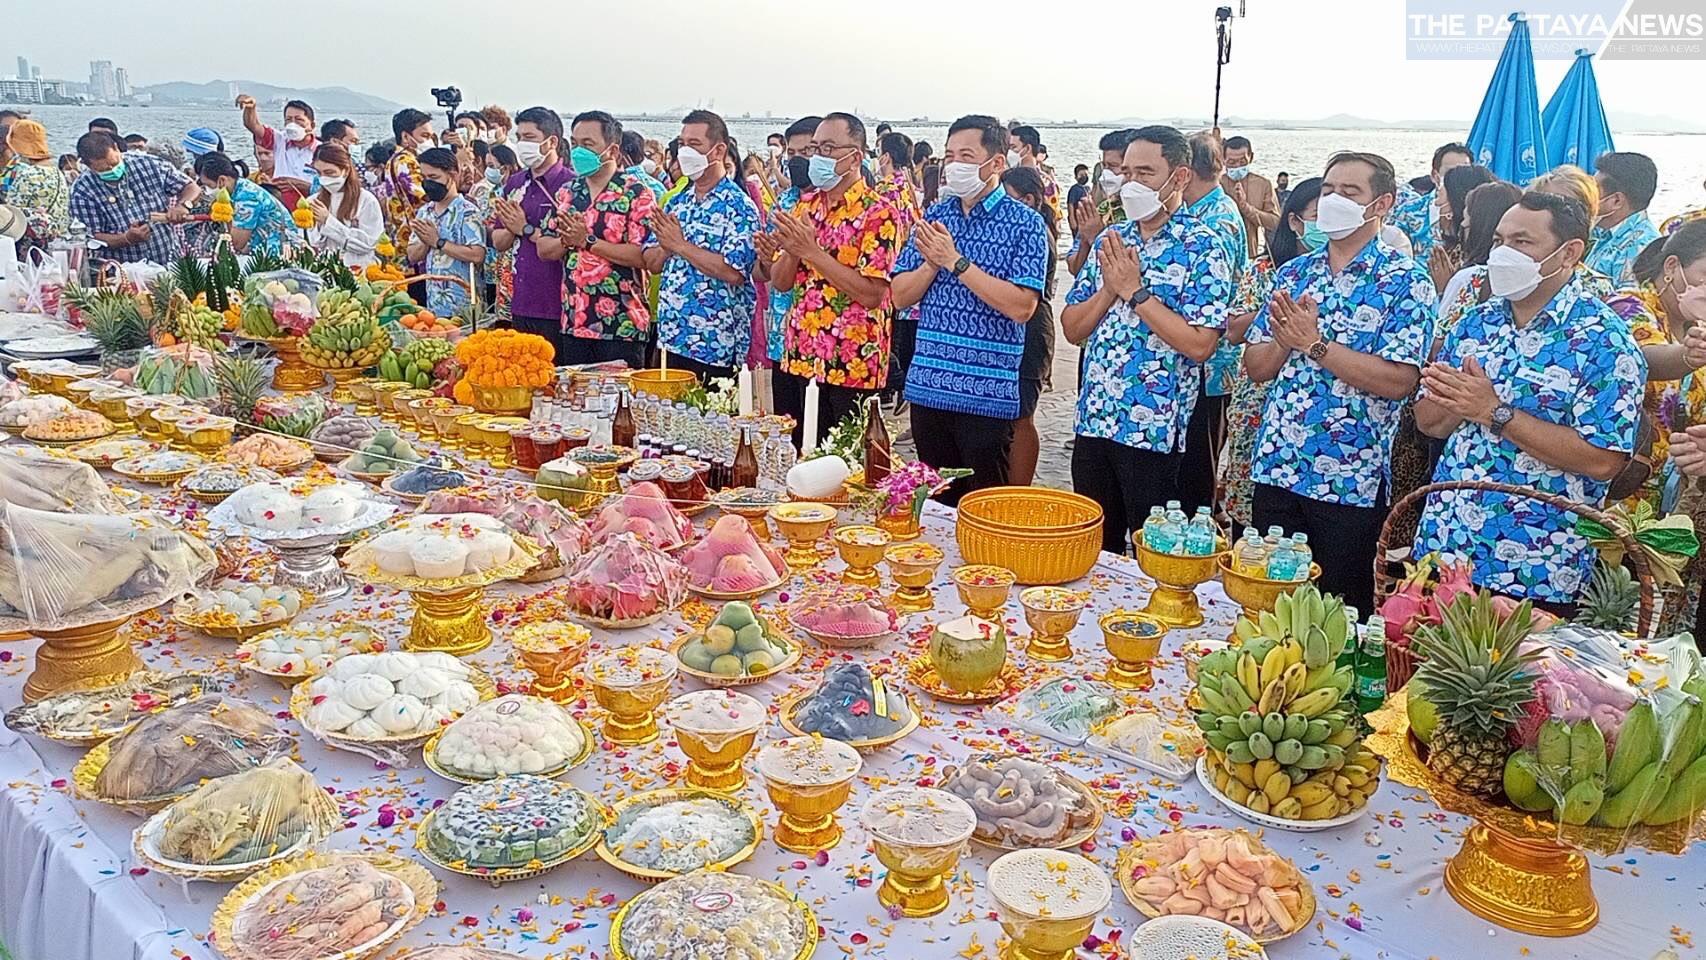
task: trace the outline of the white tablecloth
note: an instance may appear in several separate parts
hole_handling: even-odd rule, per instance
[[[1673,858],[1638,851],[1593,863],[1603,920],[1590,934],[1559,940],[1518,934],[1489,925],[1459,908],[1442,887],[1442,864],[1457,848],[1464,818],[1442,813],[1410,789],[1385,784],[1358,823],[1319,834],[1267,833],[1268,843],[1295,860],[1315,886],[1322,908],[1310,928],[1268,950],[1275,960],[1306,958],[1647,958],[1693,936],[1706,878],[1706,851]],[[130,847],[137,816],[69,795],[65,782],[79,751],[0,730],[0,939],[19,960],[216,957],[204,940],[211,913],[228,886],[179,882],[132,866]],[[822,866],[766,843],[740,871],[780,881],[813,903],[826,936],[817,956],[993,960],[1000,933],[979,880],[996,853],[974,846],[964,860],[949,910],[928,920],[892,920],[882,911],[873,889],[883,876],[853,815],[872,786],[931,777],[975,748],[1026,748],[1091,782],[1111,811],[1090,855],[1110,867],[1123,836],[1151,834],[1176,825],[1244,825],[1192,781],[1179,785],[1118,763],[984,723],[977,708],[953,708],[917,694],[926,725],[902,743],[867,759],[864,782],[842,815],[848,836]],[[442,908],[408,936],[408,945],[471,941],[533,957],[603,958],[612,911],[642,888],[589,854],[542,877],[499,887],[443,874]],[[334,847],[412,852],[413,819],[456,788],[419,765],[395,770],[319,744],[288,719],[284,688],[234,670],[230,644],[175,630],[155,618],[136,627],[148,663],[164,669],[205,668],[236,677],[236,690],[273,710],[300,740],[300,759],[336,794],[348,820]],[[611,801],[636,790],[666,785],[685,760],[666,738],[638,749],[604,749],[566,779]],[[1094,614],[1116,606],[1140,606],[1150,587],[1132,561],[1106,556],[1084,583],[1094,598],[1074,636],[1076,670],[1096,674],[1106,665]],[[1225,636],[1236,609],[1212,583],[1200,589],[1209,622],[1195,631],[1174,631],[1165,646],[1172,658],[1149,697],[1177,709],[1188,688],[1175,652],[1184,636]],[[359,586],[354,596],[306,613],[307,619],[353,611],[397,642],[406,628],[408,602],[386,590],[364,595]],[[1117,891],[1096,929],[1098,955],[1125,956],[1121,943],[1141,918]],[[29,644],[0,645],[0,704],[17,704],[33,650]],[[754,689],[760,698],[807,685],[835,654],[813,648],[792,674]],[[932,504],[925,535],[950,553],[944,572],[957,561],[951,512]],[[595,642],[627,644],[670,639],[681,624],[678,615],[654,628],[596,635]],[[501,679],[521,680],[498,626],[499,642],[472,659]],[[951,585],[936,590],[937,611],[913,622],[915,644],[919,624],[962,612]],[[917,652],[898,645],[850,654],[896,668]],[[775,814],[756,779],[743,791],[773,826]],[[1017,650],[1026,634],[1014,600],[1007,609]],[[535,588],[506,587],[493,591],[500,603]],[[392,827],[379,826],[384,805],[397,816]]]

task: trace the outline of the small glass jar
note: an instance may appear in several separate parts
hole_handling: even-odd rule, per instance
[[[525,470],[537,470],[544,461],[542,461],[534,436],[534,427],[530,423],[509,429],[512,461],[516,467]]]

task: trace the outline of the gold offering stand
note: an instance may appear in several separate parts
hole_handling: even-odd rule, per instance
[[[470,655],[488,647],[493,638],[482,603],[487,587],[494,583],[521,577],[537,562],[543,551],[531,538],[511,534],[517,550],[507,562],[480,572],[447,579],[432,579],[386,574],[360,545],[345,554],[344,563],[352,575],[370,585],[391,587],[409,593],[416,609],[402,649],[415,652],[444,652],[458,657]]]
[[[326,377],[323,371],[307,364],[301,356],[297,337],[280,337],[276,338],[243,338],[256,339],[270,346],[278,361],[271,382],[273,388],[283,393],[299,393],[317,390],[325,384]]]
[[[1442,809],[1474,818],[1461,847],[1445,866],[1445,888],[1462,907],[1483,920],[1529,935],[1558,937],[1579,935],[1595,927],[1600,911],[1592,889],[1591,866],[1584,852],[1610,857],[1633,845],[1658,853],[1679,854],[1706,833],[1706,817],[1672,825],[1622,828],[1562,825],[1498,801],[1465,793],[1435,776],[1426,764],[1423,745],[1411,735],[1405,689],[1391,693],[1383,707],[1366,718],[1376,729],[1366,742],[1370,750],[1386,759],[1388,776],[1394,781],[1426,791]],[[1653,583],[1645,556],[1633,539],[1598,509],[1529,488],[1483,481],[1452,481],[1424,485],[1398,501],[1391,509],[1377,542],[1375,569],[1376,594],[1383,598],[1395,585],[1390,571],[1383,562],[1395,525],[1406,511],[1417,510],[1431,494],[1450,491],[1479,491],[1532,500],[1597,522],[1613,532],[1623,544],[1640,584],[1640,605],[1636,636],[1647,636],[1651,627]]]
[[[1273,610],[1278,596],[1295,590],[1306,583],[1314,583],[1322,573],[1319,564],[1311,564],[1310,575],[1307,580],[1293,581],[1272,580],[1239,572],[1234,568],[1231,552],[1220,554],[1217,560],[1224,590],[1229,599],[1241,605],[1242,616],[1253,621],[1258,619],[1261,612]],[[1236,634],[1232,633],[1228,639],[1237,644]]]
[[[1194,592],[1197,586],[1215,578],[1221,558],[1229,556],[1226,537],[1216,534],[1216,551],[1207,555],[1173,555],[1156,551],[1148,547],[1140,532],[1135,537],[1138,563],[1143,572],[1156,581],[1156,587],[1142,611],[1170,627],[1187,628],[1201,625],[1204,621],[1200,605]]]
[[[24,686],[23,701],[32,703],[69,690],[111,686],[122,682],[144,667],[127,640],[119,639],[118,634],[135,614],[131,612],[117,617],[82,625],[52,629],[32,628],[29,633],[43,641],[36,653],[36,663]]]

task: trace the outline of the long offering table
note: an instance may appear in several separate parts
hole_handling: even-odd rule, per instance
[[[1602,912],[1598,927],[1583,936],[1552,940],[1496,928],[1461,909],[1444,890],[1442,870],[1469,821],[1440,811],[1416,790],[1386,782],[1358,822],[1317,834],[1266,831],[1265,842],[1294,861],[1314,886],[1321,907],[1310,926],[1267,950],[1275,960],[1310,958],[1626,958],[1648,960],[1668,947],[1692,957],[1706,877],[1706,851],[1674,858],[1637,851],[1591,861]],[[847,837],[824,857],[800,857],[768,842],[777,816],[755,775],[742,792],[765,816],[767,839],[738,871],[779,882],[812,904],[825,934],[816,957],[994,960],[1001,934],[981,879],[997,852],[974,844],[960,863],[948,911],[926,920],[891,919],[875,898],[884,870],[870,851],[856,812],[872,789],[898,783],[929,782],[973,751],[1025,752],[1089,782],[1109,814],[1086,854],[1111,871],[1118,849],[1133,838],[1190,825],[1247,826],[1191,779],[1181,785],[1084,750],[1068,750],[1009,726],[980,707],[954,707],[913,691],[924,725],[900,743],[866,758],[864,772],[841,816]],[[130,847],[138,816],[72,795],[69,780],[80,750],[0,732],[0,939],[17,960],[168,960],[219,956],[206,939],[211,913],[229,886],[180,881],[138,866]],[[407,768],[392,769],[317,742],[288,717],[285,687],[237,669],[232,644],[176,628],[157,610],[128,627],[146,664],[159,670],[209,670],[230,680],[236,692],[274,711],[297,740],[295,755],[334,795],[346,821],[331,846],[414,856],[414,823],[458,787],[422,767],[418,749]],[[643,888],[589,854],[538,878],[494,887],[440,871],[441,903],[403,944],[476,943],[533,957],[604,958],[614,910]],[[910,658],[922,655],[929,624],[963,613],[946,573],[958,562],[952,511],[930,504],[924,537],[946,550],[933,612],[915,616],[900,639],[863,651],[831,651],[806,641],[806,658],[790,672],[746,691],[770,704],[815,682],[828,662],[854,656],[898,676]],[[664,738],[636,749],[606,746],[564,779],[609,801],[676,781],[686,761],[666,730]],[[1095,619],[1107,609],[1142,606],[1152,585],[1131,560],[1105,555],[1089,577],[1075,585],[1092,598],[1072,637],[1076,658],[1063,667],[1083,675],[1100,674],[1108,662]],[[1238,611],[1213,582],[1199,589],[1208,622],[1167,635],[1157,686],[1142,698],[1178,712],[1189,689],[1178,648],[1192,636],[1225,637]],[[299,620],[344,619],[365,622],[399,645],[412,610],[405,595],[356,587],[348,597],[307,609]],[[495,645],[471,659],[502,682],[525,683],[506,640],[506,625],[526,616],[527,598],[551,587],[503,584],[489,593],[501,616]],[[1142,918],[1117,890],[1081,956],[1130,956],[1125,945]],[[593,634],[596,645],[663,644],[712,611],[692,602],[652,628]],[[0,704],[16,705],[32,661],[33,641],[0,645]],[[1028,677],[1040,672],[1019,653],[1028,632],[1015,599],[1005,611],[1015,654]],[[602,717],[589,698],[572,706],[591,725]],[[259,551],[244,574],[261,578],[271,560]],[[830,558],[816,577],[832,577],[841,563]],[[796,577],[783,591],[797,593],[806,583]],[[682,676],[676,694],[698,686]],[[773,720],[763,737],[784,736]]]

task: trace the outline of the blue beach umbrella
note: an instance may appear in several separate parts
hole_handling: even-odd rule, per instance
[[[1576,59],[1547,104],[1542,114],[1547,154],[1553,163],[1576,164],[1591,174],[1600,155],[1615,149],[1612,136],[1597,87],[1596,77],[1591,63],[1592,53],[1585,49],[1576,50]]]
[[[1467,141],[1477,163],[1487,167],[1499,178],[1524,186],[1550,167],[1540,114],[1530,36],[1525,13],[1510,14],[1511,30]]]

